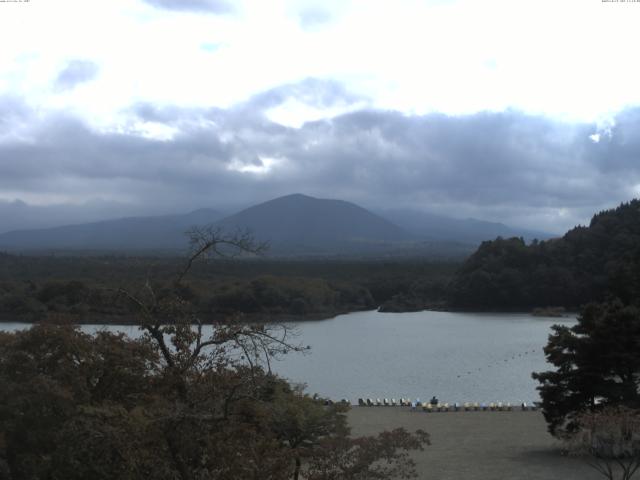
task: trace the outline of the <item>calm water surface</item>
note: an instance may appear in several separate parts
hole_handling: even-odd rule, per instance
[[[441,312],[387,313],[371,311],[352,313],[327,320],[297,324],[299,343],[312,346],[309,354],[291,354],[273,364],[274,370],[294,382],[306,383],[309,391],[336,399],[347,398],[353,401],[360,397],[405,397],[427,399],[435,394],[441,401],[454,402],[475,401],[480,402],[503,401],[516,402],[537,400],[536,383],[531,378],[531,372],[549,369],[542,351],[553,323],[574,324],[576,319],[536,317],[526,314],[490,314]],[[125,326],[107,326],[136,337],[139,333],[137,327]],[[29,327],[24,324],[0,323],[2,331]],[[91,333],[105,327],[89,325],[81,327]]]

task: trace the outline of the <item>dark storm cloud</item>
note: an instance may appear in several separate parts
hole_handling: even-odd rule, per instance
[[[95,63],[87,60],[72,60],[60,71],[54,83],[55,89],[59,91],[71,90],[78,85],[92,80],[97,76],[99,69]]]
[[[623,110],[616,116],[614,125],[607,129],[601,134],[601,138],[595,147],[591,145],[587,152],[603,174],[612,169],[621,173],[629,172],[632,176],[637,171],[640,160],[640,108]]]
[[[234,10],[233,6],[229,1],[223,0],[142,0],[146,3],[158,8],[176,11],[186,11],[203,12],[217,14],[223,14],[228,13]]]
[[[609,134],[603,131],[597,144],[588,137],[598,131],[595,123],[566,123],[513,111],[456,116],[436,114],[412,116],[389,111],[359,111],[326,120],[306,123],[298,130],[271,122],[263,112],[293,97],[314,105],[326,106],[355,100],[336,83],[308,81],[269,91],[231,109],[196,109],[140,104],[131,107],[129,129],[115,133],[98,133],[75,118],[62,115],[37,116],[14,100],[0,100],[0,122],[14,114],[30,129],[19,136],[0,136],[0,192],[33,192],[41,195],[67,193],[83,198],[102,198],[154,213],[185,211],[196,208],[247,204],[294,192],[351,200],[372,208],[411,207],[459,217],[473,216],[559,232],[587,219],[594,212],[640,194],[640,107],[619,112]],[[139,133],[147,123],[164,125],[177,131],[171,140],[148,139]],[[259,172],[259,167],[275,162],[271,170]],[[117,217],[129,214],[119,209]]]
[[[546,228],[560,229],[585,218],[576,211],[582,207],[593,210],[629,198],[640,181],[639,148],[632,141],[617,142],[615,129],[612,137],[595,144],[588,137],[597,128],[590,124],[567,124],[517,112],[489,113],[452,117],[442,115],[406,116],[397,113],[372,111],[349,114],[324,122],[306,126],[302,130],[314,147],[300,153],[309,172],[316,166],[316,175],[323,178],[323,184],[344,185],[344,190],[372,203],[385,204],[403,203],[424,208],[445,208],[448,214],[463,216],[472,215],[509,221],[528,222],[524,216],[557,214],[560,209],[569,209],[567,218],[547,222]],[[630,113],[619,116],[617,129],[634,132],[627,124]],[[324,138],[319,142],[312,142],[313,138]],[[317,158],[331,159],[320,163]]]

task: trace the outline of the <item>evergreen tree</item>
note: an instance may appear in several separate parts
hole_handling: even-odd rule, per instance
[[[534,373],[532,377],[542,383],[538,388],[542,397],[543,411],[551,433],[557,436],[574,433],[579,426],[577,419],[581,413],[605,407],[622,405],[632,408],[640,408],[640,309],[634,306],[625,306],[620,300],[607,303],[586,305],[578,318],[578,323],[572,327],[555,325],[545,352],[548,361],[555,366],[557,370]]]

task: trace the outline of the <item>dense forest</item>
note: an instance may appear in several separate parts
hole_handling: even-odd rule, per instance
[[[640,200],[633,200],[614,209],[601,212],[593,217],[588,227],[579,226],[569,231],[561,238],[527,244],[520,238],[502,239],[483,242],[477,251],[467,259],[448,286],[449,304],[452,308],[498,310],[558,306],[574,309],[591,301],[602,301],[609,297],[617,297],[626,304],[637,303],[640,298]]]
[[[344,312],[371,309],[387,304],[388,309],[422,309],[428,303],[442,303],[446,285],[459,264],[445,262],[392,260],[349,261],[345,260],[317,261],[253,259],[220,259],[194,265],[190,279],[183,287],[182,295],[189,300],[202,318],[217,318],[240,312],[249,320],[269,320],[326,318]],[[161,294],[169,288],[171,280],[184,263],[184,258],[108,256],[24,256],[0,254],[0,319],[14,321],[38,321],[62,316],[78,322],[112,323],[133,321],[129,305],[119,292],[122,288],[133,290],[139,287],[141,278],[147,278]]]

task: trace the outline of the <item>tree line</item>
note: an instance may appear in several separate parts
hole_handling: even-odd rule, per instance
[[[389,261],[330,261],[312,260],[300,261],[249,259],[216,259],[194,265],[181,288],[200,315],[206,318],[222,317],[232,312],[242,313],[249,318],[324,318],[345,312],[370,309],[402,299],[413,301],[419,308],[428,303],[441,301],[444,297],[444,287],[457,267],[456,263]],[[78,322],[115,323],[133,321],[131,307],[117,294],[120,287],[135,289],[140,278],[148,278],[159,293],[170,290],[174,273],[181,268],[181,259],[168,257],[149,258],[141,257],[49,257],[0,254],[0,319],[33,322],[63,315],[72,317]]]
[[[535,241],[528,245],[520,238],[502,239],[483,242],[476,252],[464,262],[447,287],[448,304],[454,308],[495,310],[514,309],[531,309],[537,307],[559,306],[575,310],[589,302],[617,298],[626,304],[639,302],[640,296],[640,200],[633,200],[614,209],[601,212],[593,216],[589,226],[580,226],[573,229],[560,238],[543,241]]]

